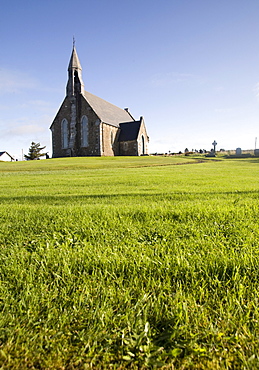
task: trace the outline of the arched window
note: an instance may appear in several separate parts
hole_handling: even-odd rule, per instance
[[[81,146],[83,147],[87,147],[88,145],[88,118],[85,116],[83,116],[81,120]]]
[[[113,145],[114,139],[113,132],[111,130],[111,145]]]
[[[142,153],[144,156],[145,152],[145,142],[143,134],[142,136]]]
[[[63,119],[61,125],[62,144],[62,148],[64,149],[68,148],[68,121],[65,119]]]

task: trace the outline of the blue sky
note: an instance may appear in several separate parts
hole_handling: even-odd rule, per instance
[[[77,50],[83,70],[83,78],[86,90],[122,108],[128,107],[135,118],[144,116],[150,140],[150,152],[177,152],[186,149],[211,149],[214,139],[219,143],[217,148],[232,149],[236,148],[251,149],[255,148],[255,139],[259,134],[259,0],[162,0],[155,2],[144,0],[71,0],[9,0],[1,3],[0,38],[1,42],[0,65],[0,151],[5,150],[20,160],[22,152],[27,153],[31,142],[36,141],[46,146],[51,155],[51,139],[49,127],[64,97],[67,79],[67,68],[72,49],[72,40],[75,35]]]

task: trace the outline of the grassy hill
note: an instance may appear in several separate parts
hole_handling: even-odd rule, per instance
[[[109,368],[240,369],[258,369],[259,300],[259,230],[258,226],[259,172],[259,159],[213,159],[181,157],[149,157],[79,158],[57,159],[26,162],[0,163],[0,307],[0,364],[3,369],[99,369]]]

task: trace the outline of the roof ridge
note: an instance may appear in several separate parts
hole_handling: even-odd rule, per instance
[[[114,126],[119,127],[119,123],[123,122],[127,122],[129,121],[129,117],[135,121],[134,119],[128,112],[121,108],[111,103],[106,100],[99,97],[85,90],[83,95],[84,97],[100,119],[103,122]]]

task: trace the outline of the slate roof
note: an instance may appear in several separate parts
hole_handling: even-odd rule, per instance
[[[134,118],[130,115],[130,113],[125,110],[118,107],[92,94],[88,92],[84,91],[84,96],[87,101],[92,108],[101,120],[103,122],[118,127],[120,123],[129,122],[129,118],[130,119]]]
[[[141,123],[141,121],[132,121],[130,122],[120,123],[120,127],[121,129],[118,140],[119,142],[136,140],[137,139]]]

